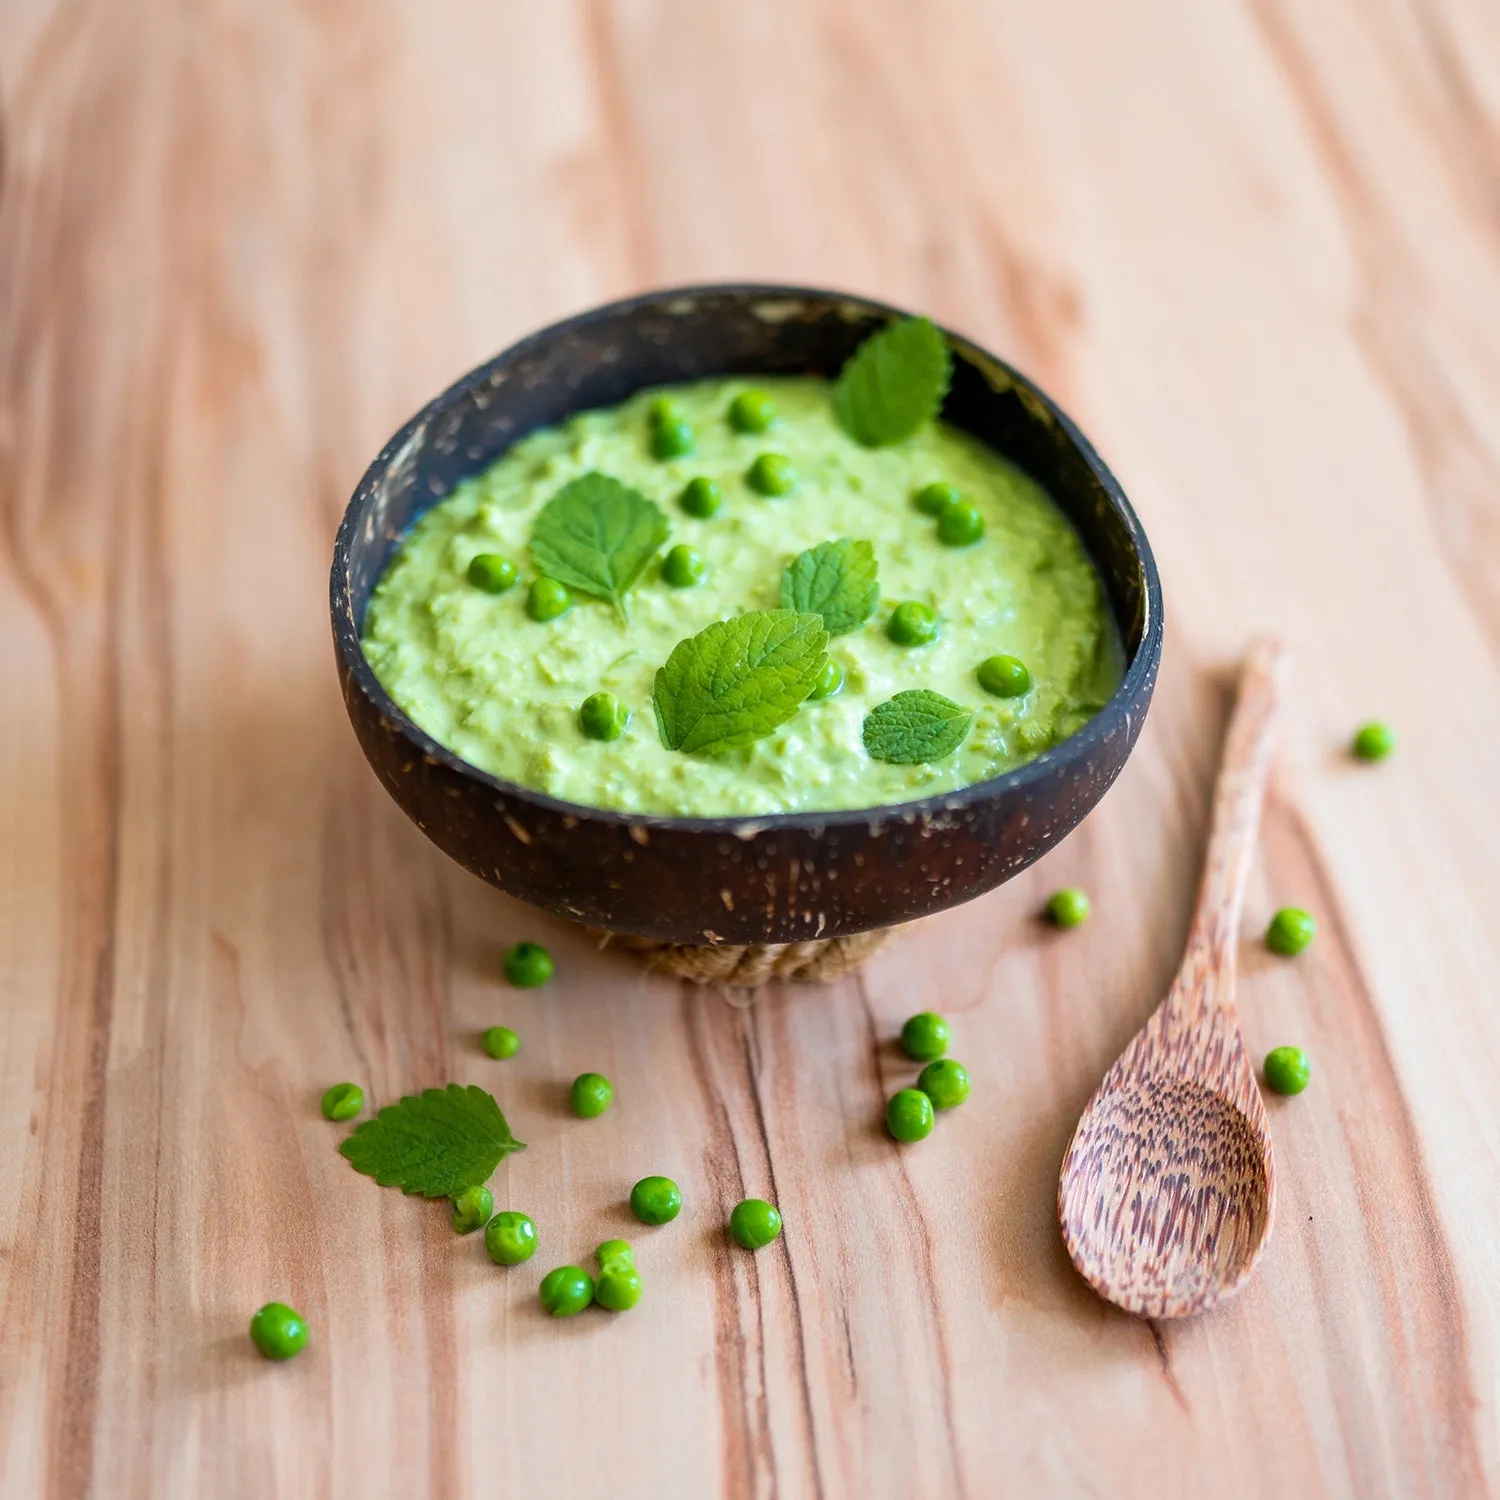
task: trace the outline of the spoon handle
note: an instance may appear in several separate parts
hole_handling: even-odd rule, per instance
[[[1228,998],[1232,987],[1221,982],[1233,976],[1236,938],[1248,875],[1257,839],[1264,792],[1271,765],[1282,691],[1288,666],[1288,654],[1281,642],[1267,638],[1255,643],[1242,670],[1213,800],[1210,841],[1182,967],[1182,976],[1221,981],[1206,988]]]

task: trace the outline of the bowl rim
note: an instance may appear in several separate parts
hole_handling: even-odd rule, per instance
[[[1033,396],[1074,446],[1124,522],[1144,581],[1143,617],[1140,642],[1113,695],[1083,728],[1022,766],[949,792],[921,799],[856,808],[707,817],[620,811],[571,802],[501,779],[467,761],[426,734],[389,696],[365,658],[355,622],[347,566],[359,514],[388,469],[417,433],[475,387],[487,383],[498,366],[511,363],[545,341],[597,322],[699,296],[811,300],[898,318],[918,316],[883,300],[831,289],[776,282],[704,282],[661,287],[591,307],[529,333],[457,379],[410,417],[383,446],[355,486],[336,534],[330,578],[330,602],[335,643],[341,663],[387,724],[394,726],[422,756],[488,789],[557,817],[629,828],[751,838],[763,832],[816,832],[827,828],[944,819],[1003,795],[1024,790],[1088,756],[1132,715],[1138,696],[1157,673],[1163,635],[1163,604],[1158,567],[1140,520],[1119,483],[1076,424],[1046,392],[1002,358],[943,324],[936,324],[955,352],[1000,369],[1014,385]]]

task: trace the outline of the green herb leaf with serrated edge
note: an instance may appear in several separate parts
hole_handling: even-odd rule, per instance
[[[850,435],[869,448],[901,443],[938,414],[950,383],[951,357],[944,335],[925,317],[898,320],[867,338],[844,365],[834,391],[834,409],[839,422]]]
[[[862,736],[866,750],[873,758],[893,764],[912,764],[940,760],[955,751],[964,740],[972,724],[972,713],[945,697],[927,689],[903,691],[874,709],[865,719]]]
[[[514,1138],[494,1098],[480,1087],[450,1084],[443,1088],[431,1088],[382,1109],[343,1141],[338,1148],[357,1170],[373,1177],[382,1185],[397,1185],[406,1193],[438,1199],[486,1182],[504,1156],[525,1146]]]
[[[670,523],[664,511],[641,493],[601,472],[591,471],[566,484],[546,503],[536,517],[530,541],[531,557],[540,571],[571,589],[610,601],[623,614],[624,593],[635,582],[670,534]]]
[[[655,676],[652,699],[661,740],[666,748],[686,752],[717,752],[750,745],[792,718],[817,682],[827,660],[827,633],[819,615],[788,610],[756,611],[713,624],[677,645]]]
[[[870,541],[845,539],[821,543],[797,556],[784,572],[781,587],[782,608],[820,615],[830,637],[845,634],[859,627],[874,611],[879,601],[878,568]]]

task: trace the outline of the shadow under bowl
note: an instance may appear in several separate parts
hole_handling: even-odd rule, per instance
[[[769,285],[671,288],[602,307],[535,333],[464,377],[412,418],[388,443],[358,483],[336,538],[331,577],[332,628],[344,701],[363,751],[387,791],[429,838],[464,867],[513,896],[573,920],[624,934],[681,944],[760,944],[833,938],[914,919],[974,899],[1024,869],[1072,830],[1115,781],[1138,737],[1157,678],[1163,635],[1161,588],[1149,545],[1121,488],[1076,427],[1046,395],[1003,361],[949,332],[955,373],[941,416],[977,437],[1042,483],[1078,531],[1098,569],[1125,647],[1126,673],[1111,700],[1082,730],[1016,771],[926,800],[863,810],[725,818],[690,818],[618,813],[569,803],[500,780],[463,761],[420,730],[387,695],[364,658],[359,634],[371,590],[417,516],[530,432],[584,410],[612,406],[644,387],[726,375],[813,374],[832,379],[860,341],[901,312],[886,305],[834,292]]]

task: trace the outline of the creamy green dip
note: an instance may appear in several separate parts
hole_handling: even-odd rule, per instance
[[[415,724],[470,763],[501,778],[577,804],[656,814],[723,816],[879,806],[952,791],[1020,765],[1076,731],[1101,707],[1121,680],[1122,652],[1099,580],[1074,531],[1040,486],[968,434],[936,421],[895,447],[864,449],[836,424],[826,381],[791,378],[715,380],[670,388],[673,405],[695,428],[696,453],[663,463],[650,456],[648,407],[657,390],[532,434],[420,518],[378,582],[364,621],[364,651],[378,679]],[[846,680],[838,696],[806,703],[791,721],[748,748],[713,757],[664,749],[650,704],[654,675],[677,643],[713,622],[749,610],[779,608],[781,572],[803,549],[843,536],[873,543],[882,604],[864,625],[827,643]],[[672,519],[673,537],[702,551],[708,579],[696,588],[671,588],[653,562],[629,593],[627,625],[606,602],[576,594],[569,613],[542,624],[527,617],[525,583],[537,573],[526,551],[534,516],[562,485],[592,469],[602,471],[653,498]],[[974,712],[973,728],[959,749],[936,764],[896,765],[871,759],[860,738],[865,714],[899,691],[930,688]],[[914,508],[913,494],[937,479],[956,485],[986,519],[984,540],[964,549],[941,544],[934,519]],[[576,722],[580,703],[601,688],[625,700],[634,715],[624,736],[610,743],[585,739]],[[898,647],[885,634],[892,607],[912,598],[938,610],[943,633],[925,648]],[[975,679],[979,662],[1001,652],[1026,663],[1035,685],[1018,699],[990,698]],[[743,481],[751,461],[765,451],[788,455],[800,478],[790,496],[765,499]],[[767,433],[735,432],[724,415],[733,396],[751,387],[771,394],[780,417]],[[467,564],[479,552],[503,553],[520,567],[522,583],[498,596],[468,583]],[[719,481],[726,499],[716,517],[695,520],[677,501],[686,481],[702,474]]]

